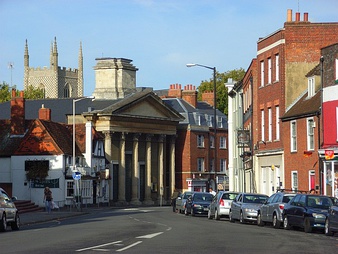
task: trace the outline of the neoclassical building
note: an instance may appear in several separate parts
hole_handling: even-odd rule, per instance
[[[80,42],[80,45],[78,61],[78,69],[72,68],[60,67],[58,64],[58,54],[56,38],[54,38],[54,43],[51,44],[50,57],[50,67],[38,67],[34,68],[29,66],[29,60],[28,43],[26,39],[24,55],[24,89],[26,89],[30,86],[37,88],[43,89],[45,94],[45,98],[68,98],[83,97],[83,61],[82,46]]]
[[[110,164],[110,175],[111,181],[109,193],[110,201],[116,204],[162,204],[169,202],[171,194],[175,187],[175,145],[178,122],[184,118],[177,112],[163,103],[161,99],[149,89],[144,90],[133,94],[121,100],[115,100],[109,107],[102,109],[83,113],[84,118],[91,122],[97,131],[104,133],[105,137],[105,147],[106,157]]]

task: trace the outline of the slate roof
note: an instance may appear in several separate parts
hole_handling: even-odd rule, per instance
[[[302,96],[295,103],[281,118],[282,121],[289,121],[301,118],[313,116],[318,114],[320,109],[321,103],[321,94],[319,90],[315,95],[309,98],[307,92]]]

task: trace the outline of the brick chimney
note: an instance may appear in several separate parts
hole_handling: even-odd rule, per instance
[[[25,131],[25,102],[24,95],[23,91],[20,92],[20,96],[16,98],[16,90],[12,89],[11,110],[11,135],[23,135]]]
[[[47,108],[44,107],[44,104],[42,104],[42,106],[39,110],[39,118],[40,120],[51,121],[51,109]]]
[[[197,94],[196,87],[190,84],[185,86],[183,91],[182,92],[182,99],[189,103],[190,104],[194,107],[196,108],[197,104]]]
[[[182,95],[181,84],[171,84],[168,92],[168,97],[181,98],[182,98]]]
[[[214,106],[214,92],[212,91],[206,91],[202,93],[202,101],[207,102],[209,105]]]

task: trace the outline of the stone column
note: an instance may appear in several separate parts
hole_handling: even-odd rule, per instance
[[[176,136],[171,136],[170,151],[170,177],[169,181],[170,183],[170,187],[171,195],[174,192],[175,188],[175,144]]]
[[[152,189],[151,182],[151,144],[152,136],[154,135],[148,134],[146,137],[146,179],[145,198],[145,204],[153,204],[153,202],[151,198],[151,187]]]
[[[120,142],[120,162],[118,178],[119,176],[118,184],[119,182],[118,193],[118,198],[119,202],[125,203],[126,199],[125,198],[125,133],[121,133]]]
[[[159,136],[158,159],[158,200],[160,201],[160,205],[164,204],[163,203],[164,185],[164,154],[163,156],[164,150],[164,143],[165,135],[161,135]]]
[[[105,149],[105,156],[110,163],[112,159],[112,133],[109,131],[104,131],[103,133],[105,136],[105,143],[104,141]],[[109,197],[112,198],[113,196],[113,186],[112,182],[114,181],[109,181]],[[113,174],[113,167],[110,167],[109,173],[111,177]],[[99,168],[96,170],[100,170]]]
[[[133,159],[132,178],[132,192],[131,203],[134,204],[138,205],[142,203],[139,200],[139,196],[138,194],[140,182],[139,184],[139,158],[138,154],[139,144],[139,138],[140,134],[138,133],[133,135]]]

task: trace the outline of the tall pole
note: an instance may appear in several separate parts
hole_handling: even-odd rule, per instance
[[[214,106],[214,119],[213,123],[214,131],[214,175],[216,187],[215,185],[217,191],[218,188],[217,183],[217,163],[218,165],[217,158],[217,139],[216,134],[217,136],[217,121],[216,117],[217,117],[216,113],[217,109],[217,101],[216,94],[217,96],[216,87],[216,67],[212,67],[204,65],[191,63],[193,64],[186,64],[187,67],[191,67],[198,66],[213,70],[213,88]]]

